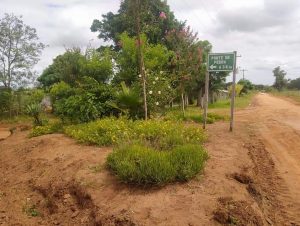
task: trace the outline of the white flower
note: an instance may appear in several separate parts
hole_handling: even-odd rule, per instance
[[[154,80],[153,82],[154,86],[156,83]]]
[[[155,78],[156,82],[159,78],[157,77]]]
[[[149,94],[152,94],[153,92],[154,91],[149,91]]]
[[[172,87],[168,86],[169,89],[172,89],[170,88]]]
[[[163,74],[163,71],[160,71],[160,74]]]
[[[159,102],[156,102],[157,107],[159,104]]]
[[[161,91],[158,91],[159,96],[161,93]]]
[[[140,74],[137,76],[140,78],[143,76]]]

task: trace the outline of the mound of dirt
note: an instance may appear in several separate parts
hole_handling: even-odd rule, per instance
[[[250,225],[261,226],[263,225],[263,221],[261,217],[257,214],[256,214],[254,210],[251,206],[251,204],[245,201],[234,201],[232,198],[228,197],[224,197],[226,198],[219,198],[218,202],[218,207],[216,211],[214,213],[214,220],[224,225],[233,225],[248,226]]]
[[[44,187],[39,185],[37,186],[33,185],[31,189],[42,197],[42,200],[36,201],[38,210],[40,211],[40,215],[45,218],[49,218],[47,221],[55,225],[62,225],[66,222],[73,225],[78,225],[99,226],[103,225],[112,226],[133,226],[137,225],[132,221],[126,209],[115,215],[105,215],[94,203],[89,193],[84,188],[74,181],[69,182],[52,183]]]

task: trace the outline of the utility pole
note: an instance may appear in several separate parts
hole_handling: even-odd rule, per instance
[[[144,62],[144,59],[142,51],[142,44],[140,32],[141,28],[140,27],[141,20],[140,19],[140,0],[135,0],[135,5],[136,5],[135,9],[136,13],[136,21],[137,39],[138,50],[139,66],[139,71],[141,75],[142,79],[143,93],[144,111],[144,117],[146,121],[148,118],[147,101],[146,78]]]
[[[244,69],[240,70],[243,72],[243,82],[245,79],[245,72],[249,70]]]

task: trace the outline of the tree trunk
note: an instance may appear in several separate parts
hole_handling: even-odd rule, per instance
[[[186,109],[189,105],[189,98],[187,94],[185,94],[185,103]]]
[[[181,96],[181,100],[182,104],[181,102],[182,107],[182,111],[184,118],[185,116],[185,103],[184,98],[184,94],[182,91]]]
[[[201,107],[202,109],[202,103],[201,105],[202,99],[202,89],[200,89],[198,90],[197,101],[197,107]]]

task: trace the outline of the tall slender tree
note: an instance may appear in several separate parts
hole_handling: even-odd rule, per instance
[[[33,77],[33,73],[31,71],[32,67],[37,63],[42,50],[44,49],[45,45],[39,41],[39,39],[36,33],[36,29],[24,24],[22,20],[22,17],[18,17],[12,14],[5,14],[4,18],[0,19],[0,81],[5,87],[9,88],[23,84]]]

